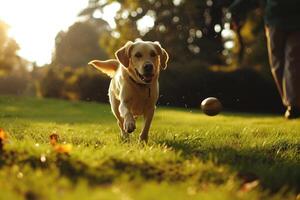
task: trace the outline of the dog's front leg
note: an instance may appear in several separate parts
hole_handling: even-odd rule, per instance
[[[124,120],[123,127],[126,132],[129,133],[133,132],[136,128],[135,124],[135,120],[133,116],[128,107],[128,103],[127,105],[126,101],[121,101],[119,108],[120,114],[121,116]]]
[[[144,126],[140,135],[140,141],[147,142],[148,140],[148,135],[150,127],[154,114],[154,112],[155,108],[154,108],[147,110],[147,111],[144,115]]]

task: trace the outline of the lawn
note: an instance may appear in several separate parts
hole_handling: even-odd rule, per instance
[[[214,117],[205,116],[198,110],[192,110],[165,108],[158,107],[150,132],[149,145],[143,145],[138,142],[138,133],[141,127],[141,121],[138,121],[138,130],[132,134],[130,142],[124,142],[119,139],[119,130],[107,104],[72,102],[50,99],[46,100],[18,97],[0,97],[0,126],[5,132],[8,138],[4,142],[3,148],[0,152],[0,199],[6,200],[21,199],[33,200],[68,199],[87,199],[154,200],[215,199],[300,199],[300,120],[287,121],[278,115],[261,115],[234,113],[224,113]],[[50,144],[50,134],[57,134],[59,138],[54,145]]]

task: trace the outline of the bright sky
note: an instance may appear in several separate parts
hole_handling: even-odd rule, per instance
[[[65,30],[76,21],[79,12],[88,5],[88,0],[0,0],[0,19],[10,25],[9,35],[14,38],[20,46],[19,55],[30,61],[35,61],[39,65],[51,62],[51,58],[54,46],[55,37],[60,30]],[[111,26],[115,26],[113,18],[119,6],[113,5],[110,9],[106,9],[105,15],[101,16],[106,20],[107,20]]]

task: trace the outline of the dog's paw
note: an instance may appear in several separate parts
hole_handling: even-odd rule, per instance
[[[148,142],[148,133],[144,134],[146,133],[141,133],[139,139],[141,140],[139,141],[145,144]]]
[[[121,142],[126,143],[130,141],[130,138],[128,133],[124,132],[123,131],[120,135],[120,138]]]
[[[124,123],[124,131],[128,133],[131,133],[136,129],[135,122],[134,120],[125,120]]]

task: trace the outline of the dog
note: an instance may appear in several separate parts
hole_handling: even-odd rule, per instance
[[[88,63],[98,69],[112,78],[110,84],[108,94],[112,112],[117,120],[118,125],[120,129],[122,138],[127,139],[132,132],[136,129],[135,121],[138,116],[144,116],[144,124],[140,136],[140,141],[147,142],[149,130],[151,125],[156,105],[159,95],[159,82],[158,82],[160,71],[166,69],[169,56],[166,50],[162,48],[159,42],[145,41],[140,40],[135,42],[129,41],[115,53],[116,59],[106,60],[107,61],[94,60]]]

